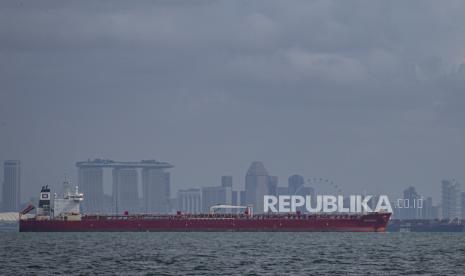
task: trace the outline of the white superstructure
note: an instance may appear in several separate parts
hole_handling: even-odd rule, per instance
[[[63,184],[64,191],[63,198],[59,198],[55,197],[54,200],[54,217],[60,217],[67,218],[73,216],[80,216],[80,204],[84,197],[83,193],[80,193],[77,185],[74,192],[70,191],[71,182],[66,178]]]

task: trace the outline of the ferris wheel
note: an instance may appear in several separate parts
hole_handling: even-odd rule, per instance
[[[318,187],[321,188],[333,190],[340,194],[342,194],[342,187],[339,185],[338,185],[333,181],[329,179],[325,178],[320,178],[314,177],[316,178],[308,178],[307,181],[308,184],[316,188]]]

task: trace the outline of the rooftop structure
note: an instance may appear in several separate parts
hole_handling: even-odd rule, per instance
[[[88,167],[111,168],[149,168],[166,169],[175,167],[171,164],[166,162],[162,162],[154,160],[144,160],[137,162],[127,162],[115,161],[108,159],[95,159],[91,160],[77,162],[76,165],[79,168]]]

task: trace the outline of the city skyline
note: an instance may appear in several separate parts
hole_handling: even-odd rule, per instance
[[[464,275],[465,231],[465,0],[411,0],[407,1],[365,0],[234,0],[128,0],[32,1],[0,0],[0,239],[0,275],[68,274],[237,275]]]
[[[99,178],[98,182],[102,182],[103,194],[101,195],[112,196],[115,183],[113,179],[112,173],[99,170],[97,173]],[[216,186],[219,180],[215,180],[211,183],[201,184],[178,185],[180,183],[171,183],[170,186],[172,190],[170,194],[172,198],[178,190],[204,187],[209,186]],[[315,176],[303,176],[303,183],[307,185],[311,185],[314,190],[325,191],[332,193],[338,191],[335,187],[323,182],[316,185],[307,181]],[[284,177],[272,176],[269,177],[275,177],[279,188],[287,187],[289,178],[303,175],[294,173]],[[437,183],[433,183],[437,192],[436,194],[421,193],[426,197],[432,197],[435,203],[441,202],[441,185],[436,185]],[[39,187],[46,185],[61,191],[61,184],[64,177],[69,177],[74,173],[64,173],[58,182],[52,183],[47,182],[43,185],[36,184]],[[338,183],[340,188],[345,188],[344,194],[357,193],[381,194],[383,192],[370,191],[366,189],[360,191],[348,189],[342,184]],[[27,190],[21,189],[21,203],[28,201],[31,198],[36,196],[33,190]],[[138,196],[142,199],[143,187],[143,173],[142,170],[137,178],[137,184]],[[402,187],[398,190],[393,190],[384,193],[392,196],[402,196]],[[246,181],[241,182],[236,180],[233,187],[235,189],[240,189],[245,188]],[[75,170],[75,178],[71,177],[71,181],[79,185],[79,170]],[[79,163],[95,162],[97,160],[107,161],[112,159],[96,158],[78,162]],[[455,177],[447,176],[440,179],[438,182],[441,182],[448,179],[456,179]],[[418,184],[413,184],[413,186],[421,188],[423,190],[428,190]],[[219,174],[211,177],[213,178],[223,177],[226,175]],[[320,179],[332,182],[332,179],[323,178]],[[3,179],[3,169],[0,175],[0,179]],[[227,177],[233,177],[234,179],[238,179],[238,177],[231,175]],[[3,190],[0,189],[0,199],[2,196]],[[194,183],[198,183],[198,181],[191,181]],[[127,162],[130,163],[138,163],[136,162]],[[168,177],[172,178],[173,174]],[[144,206],[140,208],[146,209]],[[173,176],[176,180],[176,175]],[[171,166],[168,162],[167,165]],[[112,207],[106,207],[111,209]]]
[[[178,211],[198,213],[202,212],[207,213],[210,207],[217,204],[252,206],[260,214],[260,208],[263,204],[263,195],[289,195],[314,196],[320,194],[330,194],[347,195],[352,192],[342,193],[342,187],[327,179],[311,179],[305,180],[304,176],[296,174],[290,175],[287,179],[287,185],[279,181],[279,177],[270,175],[262,162],[258,161],[252,162],[245,174],[244,182],[234,180],[233,176],[223,175],[218,179],[217,185],[207,185],[193,186],[187,189],[173,189],[170,179],[172,175],[163,169],[171,169],[175,166],[169,163],[152,160],[143,160],[138,162],[118,161],[106,159],[89,160],[76,162],[79,176],[78,180],[80,188],[86,196],[83,206],[84,212],[97,213],[119,213],[123,211],[133,213],[172,213]],[[415,186],[410,185],[402,191],[404,196],[390,201],[395,210],[393,218],[410,219],[465,218],[465,192],[462,192],[460,183],[454,178],[441,180],[441,193],[440,198],[434,198],[417,191]],[[21,169],[19,160],[6,160],[4,164],[4,171],[7,178],[3,180],[2,191],[7,191],[13,197],[1,197],[6,204],[1,206],[4,211],[12,210],[25,207],[25,202],[14,203],[14,195],[19,195],[21,184]],[[110,195],[103,193],[104,187],[104,168],[111,168],[112,193]],[[62,192],[70,188],[70,181],[67,176],[62,185]],[[327,187],[318,190],[316,183],[322,183]],[[374,199],[381,195],[373,193]],[[57,189],[55,194],[60,194],[60,188]],[[18,205],[12,208],[12,204]],[[406,207],[402,205],[411,205]]]

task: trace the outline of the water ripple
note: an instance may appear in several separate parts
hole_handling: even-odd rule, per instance
[[[232,233],[225,233],[1,233],[0,238],[0,275],[46,275],[55,274],[78,275],[230,275],[336,275],[461,275],[465,268],[465,234],[457,233]]]

